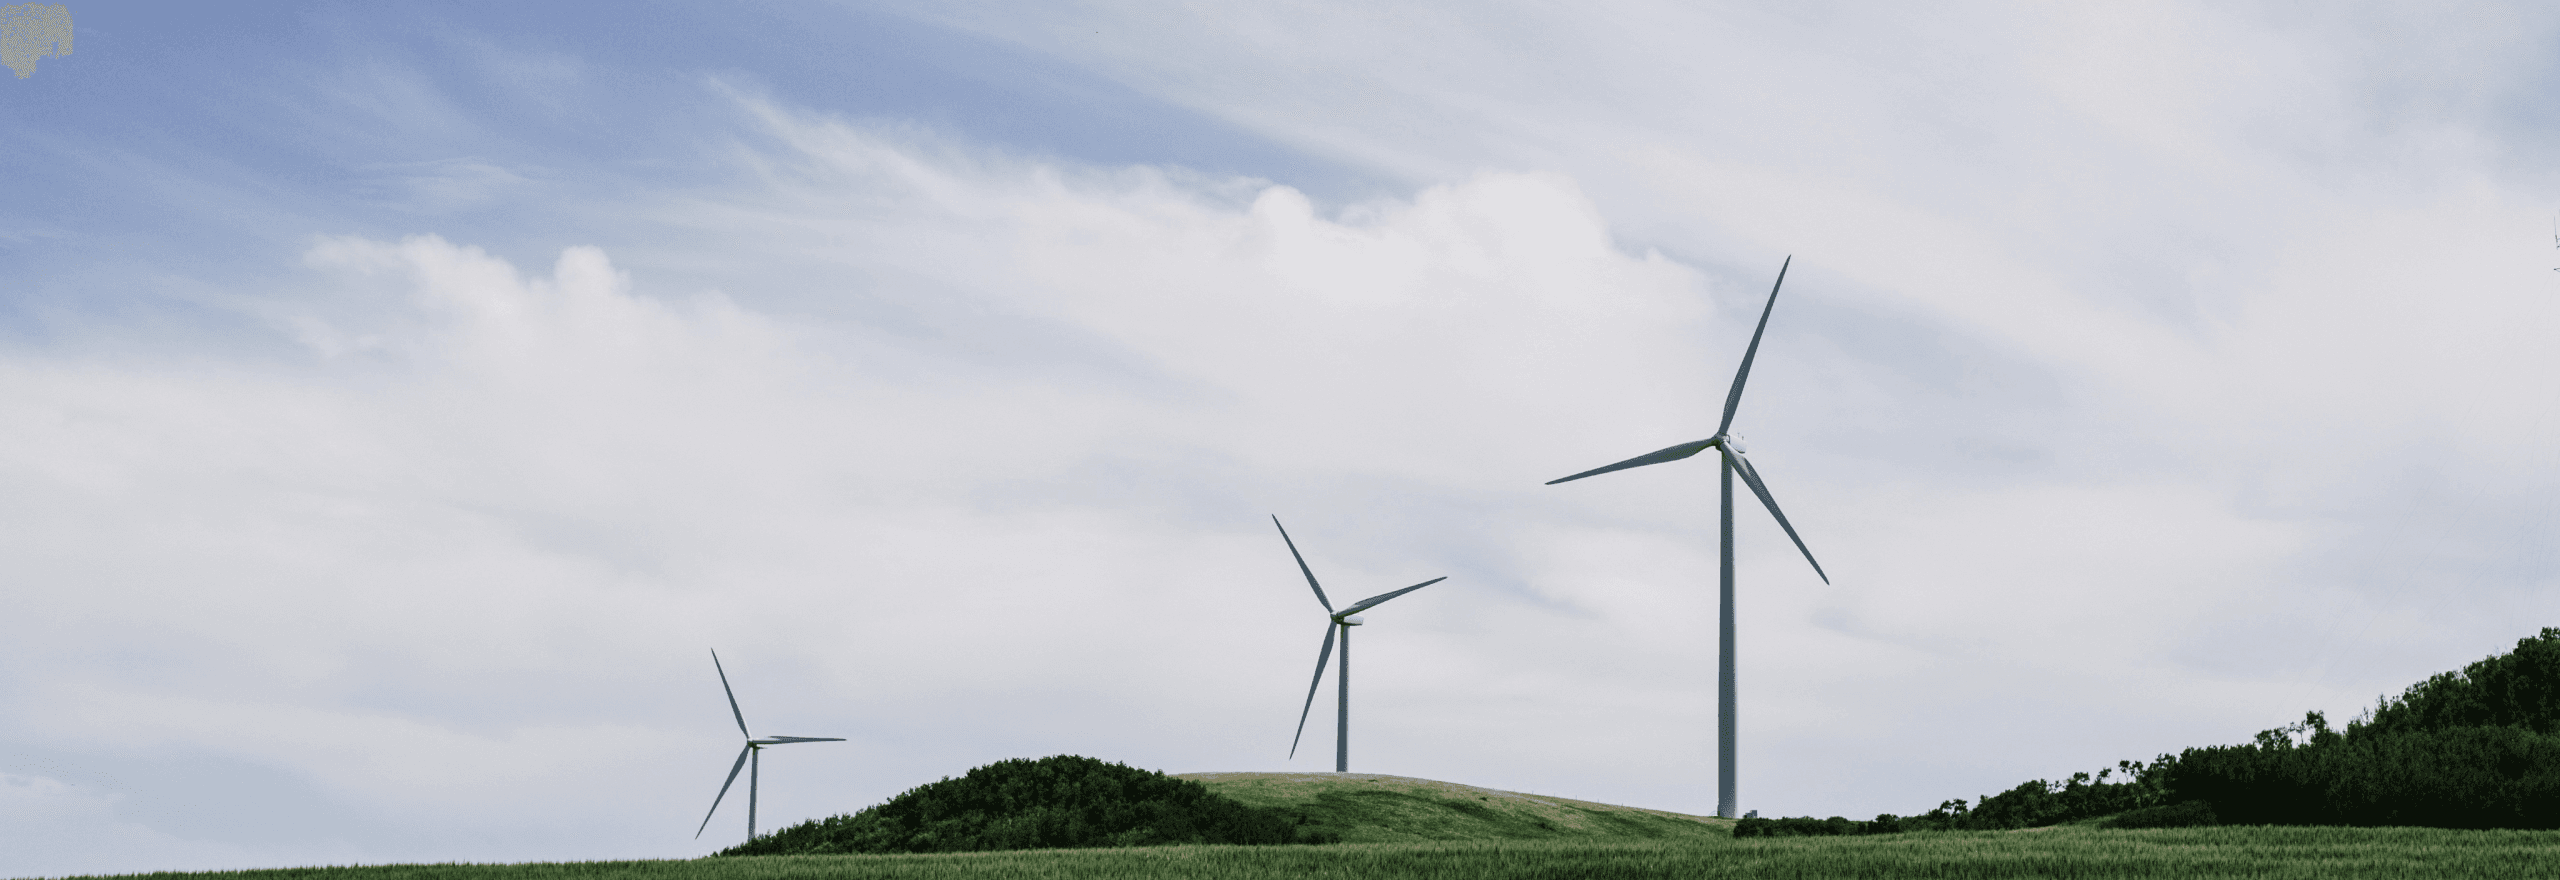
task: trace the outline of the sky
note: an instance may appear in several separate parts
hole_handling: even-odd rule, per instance
[[[1741,806],[1770,816],[1898,814],[2362,708],[2554,625],[2560,285],[2560,12],[2535,3],[2353,4],[1348,3],[633,3],[67,3],[77,42],[0,90],[0,877],[303,865],[698,857],[743,838],[740,791],[694,836],[739,745],[709,652],[715,650],[755,733],[846,738],[771,750],[761,827],[850,812],[994,760],[1075,753],[1169,772],[1330,770],[1332,681],[1289,754],[1325,619],[1271,524],[1279,516],[1337,600],[1448,578],[1372,611],[1358,632],[1350,769],[1701,814],[1714,810],[1716,477],[1709,457],[1547,487],[1544,481],[1707,435],[1781,261],[1793,260],[1734,428],[1831,581],[1825,585],[1747,495],[1737,504]]]

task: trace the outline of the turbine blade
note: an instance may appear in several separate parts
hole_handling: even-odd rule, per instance
[[[1788,267],[1791,263],[1791,255],[1784,261],[1755,331],[1730,390],[1717,433],[1721,436],[1729,430],[1735,416],[1754,357]]]
[[[714,648],[711,653],[715,662],[715,668],[718,672],[723,685],[724,691],[733,710],[733,715],[743,735],[751,739],[753,738],[743,720],[743,716],[734,697],[734,693],[725,677],[725,670],[721,667]]]
[[[1545,485],[1553,485],[1613,471],[1673,461],[1690,457],[1716,444],[1713,438],[1670,447],[1641,456],[1551,481]]]
[[[756,741],[765,744],[783,744],[807,742],[836,741],[847,741],[843,738],[828,738],[781,736],[769,736]]]
[[[1294,751],[1303,736],[1304,725],[1311,710],[1312,704],[1320,685],[1322,674],[1332,653],[1337,625],[1328,619],[1326,632],[1306,703],[1302,710],[1302,716],[1292,743],[1290,757],[1294,759]]]
[[[1825,583],[1829,583],[1828,578],[1782,512],[1753,466],[1741,454],[1729,452],[1737,466],[1736,471],[1767,508]]]
[[[710,819],[714,815],[719,804],[745,765],[755,746],[750,745],[742,749],[738,758],[709,811],[697,831],[697,840]]]
[[[1446,580],[1445,576],[1405,588],[1376,596],[1363,600],[1340,613],[1346,615],[1354,614],[1380,604],[1395,597],[1411,592],[1441,581]]]
[[[1274,515],[1273,519],[1276,527],[1278,527],[1303,574],[1326,611],[1331,614],[1334,610],[1324,592],[1287,533]]]

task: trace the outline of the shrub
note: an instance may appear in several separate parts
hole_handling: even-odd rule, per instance
[[[2126,761],[2096,775],[2076,774],[2062,784],[2035,779],[1971,803],[1953,799],[1924,814],[1903,818],[1886,813],[1867,823],[1803,818],[1746,820],[1734,830],[1737,837],[1846,833],[1877,834],[1932,830],[1995,830],[2044,826],[2115,814],[2106,827],[2173,827],[2165,824],[2407,825],[2458,828],[2560,829],[2560,628],[2543,628],[2537,636],[2519,640],[2516,649],[2422,681],[2336,732],[2318,711],[2298,723],[2262,732],[2250,744],[2196,748],[2145,763]]]
[[[2397,825],[2460,828],[2560,828],[2560,738],[2517,727],[2464,727],[2441,730],[2411,730],[2335,738],[2299,746],[2283,741],[2188,750],[2179,760],[2168,784],[2179,798],[2209,802],[2223,822],[2234,824],[2337,825]]]
[[[2519,640],[2516,649],[2422,681],[2348,725],[2343,733],[2331,731],[2320,712],[2307,713],[2303,722],[2259,733],[2252,744],[2188,749],[2165,777],[2178,799],[2208,801],[2221,819],[2231,824],[2404,825],[2462,828],[2560,828],[2560,628],[2544,628],[2538,636]]]
[[[1810,817],[1791,817],[1775,819],[1747,817],[1738,822],[1733,833],[1735,837],[1835,836],[1861,833],[1862,823],[1856,823],[1843,817],[1836,816],[1826,819],[1817,819]]]
[[[2350,724],[2347,735],[2352,738],[2365,734],[2446,730],[2463,727],[2517,727],[2544,734],[2560,734],[2560,628],[2543,628],[2538,636],[2519,640],[2515,650],[2470,664],[2460,671],[2438,674],[2407,689],[2400,697],[2381,701],[2367,718]]]
[[[802,823],[723,851],[719,855],[850,853],[916,853],[1187,844],[1335,843],[1339,836],[1305,827],[1305,817],[1249,806],[1213,793],[1199,783],[1086,757],[1062,755],[1039,759],[1012,759],[974,769],[962,777],[923,785],[858,813]]]
[[[1927,813],[1911,817],[1879,816],[1859,832],[1872,834],[1932,830],[2002,830],[2053,825],[2153,806],[2161,802],[2165,791],[2165,772],[2175,759],[2165,754],[2151,764],[2125,760],[2096,774],[2076,773],[2061,783],[2033,779],[1998,794],[1977,798],[1972,805],[1961,799],[1949,800]],[[2124,780],[2110,783],[2109,776],[2121,772]]]

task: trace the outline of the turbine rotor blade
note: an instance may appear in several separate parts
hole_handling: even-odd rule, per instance
[[[743,716],[734,697],[734,693],[725,677],[725,671],[720,665],[715,649],[711,651],[715,664],[715,669],[719,674],[726,695],[733,710],[733,715],[743,735],[752,740],[753,736],[743,721]]]
[[[1717,434],[1721,436],[1729,430],[1735,416],[1748,374],[1778,293],[1791,260],[1791,255],[1784,261],[1749,346],[1738,370],[1727,399]]]
[[[734,782],[736,777],[744,767],[754,749],[753,744],[743,748],[738,758],[709,811],[697,831],[697,840],[708,822],[714,814],[719,804]]]
[[[1753,466],[1739,453],[1733,453],[1728,450],[1726,454],[1730,455],[1737,466],[1736,471],[1753,492],[1759,498],[1825,583],[1829,583],[1828,578],[1782,512]]]
[[[1290,757],[1294,759],[1294,751],[1303,736],[1304,725],[1312,707],[1312,702],[1320,686],[1322,674],[1332,653],[1337,625],[1328,620],[1324,639],[1306,703],[1302,710],[1302,715],[1292,742]]]
[[[1293,556],[1320,603],[1329,614],[1334,613],[1327,597],[1286,531],[1274,515],[1273,520],[1291,551]]]
[[[760,744],[785,744],[807,742],[836,741],[847,741],[843,738],[828,738],[781,736],[769,736],[754,741]]]
[[[1343,616],[1351,615],[1383,603],[1388,600],[1447,579],[1446,576],[1366,599],[1339,613]]]
[[[1640,456],[1559,479],[1548,481],[1548,486],[1614,471],[1684,459],[1716,445],[1717,441],[1713,438],[1670,447]]]

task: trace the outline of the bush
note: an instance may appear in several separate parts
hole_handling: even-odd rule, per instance
[[[907,791],[885,803],[855,813],[802,823],[723,851],[719,855],[854,853],[914,853],[1195,844],[1332,843],[1339,835],[1304,828],[1305,817],[1249,806],[1213,793],[1199,783],[1082,756],[1001,761]]]
[[[2439,674],[2407,689],[2399,698],[2382,700],[2366,719],[2350,724],[2347,735],[2446,730],[2464,727],[2516,727],[2548,735],[2560,735],[2560,628],[2543,628],[2538,636],[2519,640],[2515,650],[2470,664],[2460,671]]]
[[[2336,733],[2316,711],[2299,723],[2259,733],[2252,744],[2190,749],[2178,758],[2166,781],[2179,799],[2208,801],[2222,820],[2234,824],[2342,825],[2401,825],[2464,828],[2560,828],[2560,628],[2544,628],[2537,637],[2519,640],[2516,649],[2422,681]]]
[[[2415,826],[2458,828],[2560,828],[2560,738],[2517,727],[2462,727],[2436,731],[2414,730],[2333,737],[2298,746],[2279,738],[2250,745],[2190,749],[2178,759],[2168,784],[2179,798],[2209,802],[2222,821],[2232,824]]]
[[[1861,833],[1862,823],[1853,822],[1843,817],[1835,816],[1828,819],[1816,819],[1809,817],[1793,817],[1774,819],[1747,817],[1738,822],[1733,833],[1735,837],[1835,836]]]
[[[2139,809],[2120,814],[2101,823],[2101,827],[2119,829],[2172,828],[2210,826],[2218,824],[2213,808],[2204,801],[2190,801],[2185,803]]]
[[[1961,799],[1892,824],[1901,830],[1998,829],[2049,825],[2113,813],[2131,817],[2171,803],[2196,802],[2222,824],[2401,825],[2465,828],[2560,828],[2560,628],[2545,628],[2513,650],[2422,681],[2336,732],[2319,712],[2307,713],[2302,722],[2259,733],[2250,744],[2189,749],[2150,763],[2121,762],[2126,781],[2111,784],[2079,774],[2063,785],[2036,780],[1968,805]]]
[[[2165,792],[2165,773],[2175,759],[2165,755],[2150,764],[2125,760],[2095,775],[2076,773],[2061,783],[2033,779],[1998,794],[1978,798],[1972,805],[1961,799],[1946,801],[1927,813],[1911,817],[1879,816],[1859,833],[1890,833],[1931,830],[2002,830],[2048,826],[2154,806],[2161,802]],[[2109,776],[2121,772],[2123,781],[2109,782]]]

